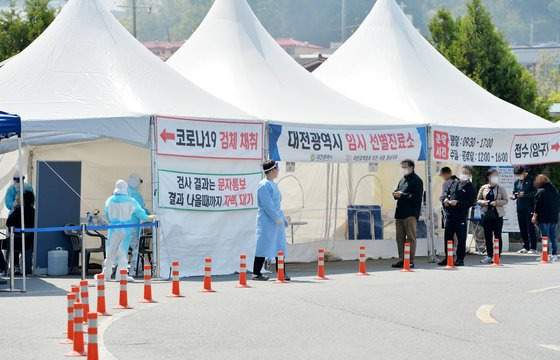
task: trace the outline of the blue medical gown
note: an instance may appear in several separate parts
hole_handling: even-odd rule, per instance
[[[149,218],[145,211],[135,199],[127,195],[121,194],[115,194],[108,198],[105,204],[105,215],[111,225],[135,224],[141,221],[147,221]],[[123,243],[121,245],[127,252],[130,244],[132,233],[137,229],[133,228],[124,228],[122,229],[110,229],[108,233],[108,245],[115,240]]]
[[[145,202],[143,197],[137,189],[131,186],[130,185],[128,189],[129,195],[129,196],[136,200],[140,206],[145,212],[145,213],[149,215],[150,211],[149,210],[145,208]],[[140,232],[140,228],[136,228],[132,229],[131,234],[132,238],[138,238]],[[133,223],[139,224],[141,221],[141,219],[135,217],[133,220],[134,221]]]
[[[282,197],[277,184],[273,181],[265,178],[259,183],[258,194],[257,231],[256,257],[261,257],[272,258],[277,257],[278,251],[282,251],[286,252],[286,237],[285,228],[287,224],[284,215],[281,210],[281,205]],[[276,222],[278,218],[283,224],[279,227]]]
[[[19,194],[20,190],[20,185],[14,183],[8,187],[5,198],[5,204],[6,206],[10,211],[13,210],[15,203],[16,196]],[[33,188],[30,184],[26,183],[24,183],[24,191],[29,191],[33,193],[34,192]]]

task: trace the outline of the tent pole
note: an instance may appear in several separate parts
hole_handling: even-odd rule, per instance
[[[26,269],[25,230],[25,225],[24,218],[25,220],[24,211],[24,182],[22,161],[23,157],[22,148],[22,141],[21,134],[18,138],[18,168],[20,175],[19,190],[20,198],[19,202],[20,208],[21,220],[22,252],[22,287],[22,291],[26,292]],[[9,251],[14,252],[13,248]]]
[[[156,168],[156,164],[155,143],[157,140],[155,130],[155,117],[151,115],[150,120],[150,138],[149,145],[150,151],[151,173],[151,186],[152,204],[152,208],[155,214],[159,215],[156,210],[157,204],[157,186],[156,182],[157,182],[155,174]],[[161,279],[160,258],[160,243],[158,234],[159,230],[158,226],[153,228],[152,235],[152,244],[154,256],[155,265],[154,274],[155,279]]]
[[[427,125],[426,132],[426,161],[425,165],[426,191],[426,196],[427,226],[427,248],[428,262],[436,262],[435,236],[434,220],[433,201],[432,180],[431,176],[432,172],[432,131],[431,126]]]

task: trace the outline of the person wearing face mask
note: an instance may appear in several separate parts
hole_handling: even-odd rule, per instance
[[[137,173],[133,173],[129,175],[128,182],[128,190],[129,196],[136,200],[141,207],[142,207],[146,214],[150,215],[151,213],[145,206],[145,201],[139,189],[143,181]],[[138,261],[138,254],[139,242],[140,228],[133,228],[131,231],[131,238],[130,247],[132,252],[132,256],[130,264],[130,270],[129,272],[132,277],[137,276],[136,269]],[[141,219],[133,218],[134,223],[138,224],[142,221],[139,220]]]
[[[514,185],[514,189],[513,193],[510,197],[511,200],[516,200],[517,204],[517,214],[520,233],[523,241],[523,248],[516,253],[523,254],[537,254],[537,243],[535,227],[531,222],[531,220],[534,208],[534,199],[537,191],[534,185],[534,180],[528,173],[524,166],[517,166],[514,168],[514,172],[516,179]]]
[[[445,243],[444,248],[447,253],[447,240],[451,240],[457,237],[457,257],[454,263],[455,266],[464,266],[464,259],[466,252],[467,224],[467,218],[468,212],[474,202],[474,186],[470,180],[472,175],[472,168],[465,164],[461,169],[459,176],[459,180],[452,183],[448,190],[443,202],[447,214],[445,226],[444,239]],[[446,257],[437,264],[444,267],[447,263]]]
[[[557,253],[558,249],[557,237],[559,214],[559,198],[558,191],[545,174],[539,174],[535,180],[535,187],[538,189],[535,198],[535,205],[532,220],[532,224],[538,224],[542,237],[547,236],[548,240],[550,256],[550,261],[558,261]]]
[[[410,243],[411,250],[410,259],[411,267],[414,267],[414,258],[416,250],[416,236],[418,219],[420,215],[423,193],[423,182],[419,176],[414,172],[415,166],[413,160],[405,160],[401,162],[401,172],[403,176],[393,194],[394,198],[397,202],[395,214],[396,234],[396,238],[399,257],[399,261],[391,266],[394,268],[403,268],[404,244]]]
[[[508,195],[506,189],[498,184],[499,180],[497,169],[489,169],[486,175],[488,183],[482,186],[478,192],[477,203],[483,207],[482,211],[483,215],[482,223],[485,237],[487,255],[480,262],[485,264],[489,264],[493,263],[493,247],[494,239],[499,239],[499,251],[501,256],[502,248],[502,239],[503,217],[505,214],[504,206],[508,203]]]
[[[28,191],[34,194],[33,187],[29,184],[25,182],[25,176],[22,177],[18,170],[13,174],[13,183],[8,187],[5,198],[5,205],[11,214],[16,206],[19,205],[20,195],[20,181],[24,181],[24,192]]]

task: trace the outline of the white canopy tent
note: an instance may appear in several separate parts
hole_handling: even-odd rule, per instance
[[[168,64],[200,87],[257,117],[269,121],[273,139],[275,126],[280,124],[285,134],[286,128],[325,129],[346,129],[355,130],[415,128],[422,125],[421,121],[412,122],[371,109],[347,98],[323,85],[297,63],[277,44],[260,23],[245,0],[216,0],[200,26],[177,52],[168,60]],[[296,244],[289,250],[288,261],[311,260],[316,258],[315,246],[306,246],[313,241],[340,240],[346,236],[346,206],[353,203],[368,204],[390,204],[386,210],[387,215],[392,218],[393,199],[389,196],[398,179],[395,175],[377,174],[369,172],[367,162],[350,164],[355,160],[344,158],[335,164],[309,162],[317,159],[313,155],[302,158],[300,153],[287,156],[272,149],[270,157],[290,161],[298,161],[295,172],[281,175],[279,182],[284,196],[283,205],[285,211],[293,221],[309,223],[296,228]],[[394,252],[394,242],[378,242],[368,249],[370,256],[392,256]],[[356,258],[358,253],[354,247],[347,252],[330,242],[326,248],[346,258]],[[388,177],[390,185],[382,184]]]
[[[370,13],[359,28],[314,74],[321,81],[334,89],[363,104],[396,116],[429,124],[428,137],[429,160],[451,163],[465,163],[475,165],[498,165],[502,166],[559,161],[560,155],[550,147],[558,134],[551,123],[494,96],[476,84],[447,61],[413,26],[394,0],[378,0]]]
[[[126,179],[131,171],[139,173],[147,180],[156,173],[156,166],[165,166],[165,160],[156,165],[147,147],[154,151],[155,134],[149,132],[155,115],[186,116],[197,119],[243,120],[260,124],[254,117],[211,95],[184,78],[161,61],[138,42],[128,32],[98,0],[71,0],[44,33],[27,48],[0,68],[0,109],[20,115],[22,119],[23,139],[30,146],[43,145],[28,151],[31,170],[33,160],[73,160],[82,162],[82,212],[90,211],[94,208],[102,209],[105,200],[111,193],[118,178]],[[213,245],[221,243],[211,238],[189,238],[184,225],[166,223],[165,211],[161,211],[163,241],[162,252],[169,255],[163,260],[166,265],[172,260],[165,246],[175,242],[191,248],[204,247],[204,255],[218,258],[217,267],[223,266],[222,271],[231,272],[237,268],[237,256],[252,245],[238,231],[243,224],[253,226],[254,218],[247,214],[234,216],[229,219],[214,219],[232,227],[226,237],[230,247],[237,255],[223,256],[225,250]],[[183,273],[199,273],[203,271],[203,259],[183,268]],[[150,204],[156,183],[147,181],[149,188],[143,192]],[[12,150],[16,144],[4,140],[0,146],[2,154]],[[189,159],[191,167],[205,167],[205,160]],[[196,215],[187,222],[196,225]],[[1,178],[11,180],[9,175]],[[233,167],[244,167],[233,163]],[[12,169],[4,168],[7,173]]]

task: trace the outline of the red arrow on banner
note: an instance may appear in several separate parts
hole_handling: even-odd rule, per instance
[[[558,142],[554,144],[551,147],[551,149],[556,151],[557,153],[560,149],[560,145]]]
[[[168,140],[175,140],[175,134],[167,132],[165,128],[160,135],[165,144],[167,141]]]

